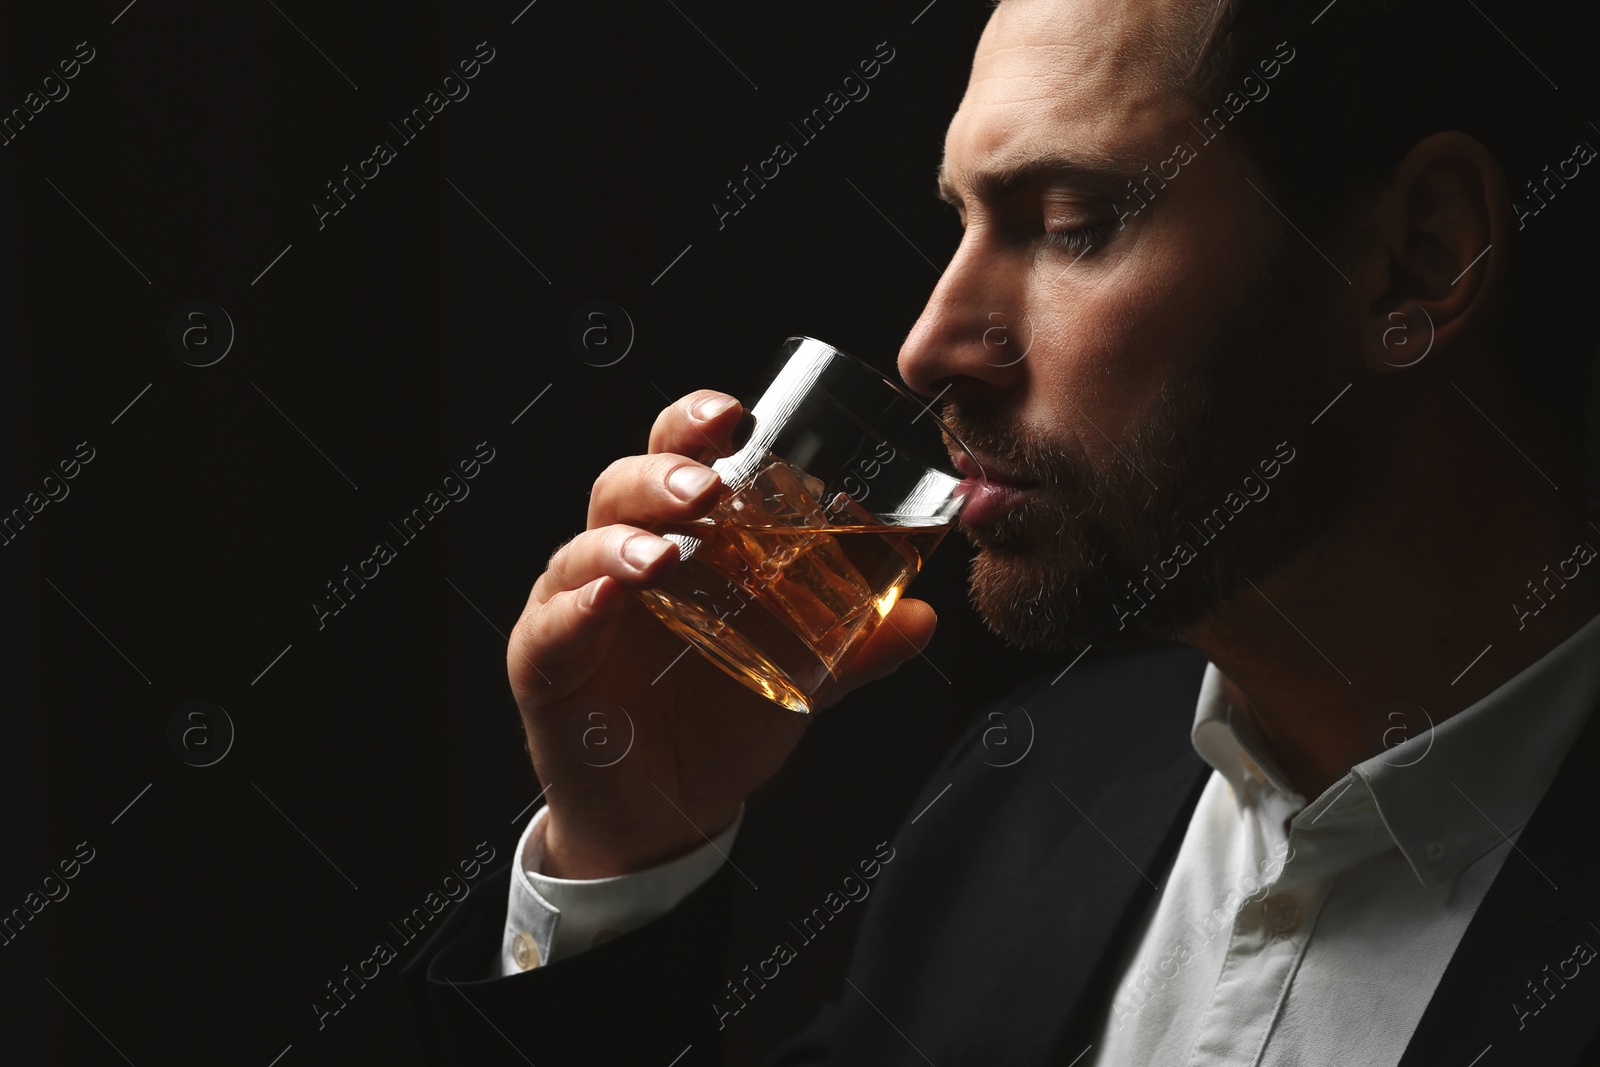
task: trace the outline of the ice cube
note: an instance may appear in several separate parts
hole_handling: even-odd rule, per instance
[[[758,586],[767,584],[799,553],[809,545],[814,535],[795,532],[827,525],[816,496],[821,490],[820,482],[796,467],[774,456],[750,483],[721,502],[714,516],[731,528],[740,555],[745,563],[747,580]]]
[[[874,601],[874,592],[845,554],[834,536],[820,533],[783,568],[781,575],[770,587],[770,592],[783,604],[790,622],[817,654],[832,668],[840,653]]]
[[[748,485],[732,494],[719,505],[736,525],[747,527],[780,526],[820,527],[827,524],[818,500],[824,489],[822,483],[796,466],[775,458],[773,462],[767,464]]]
[[[829,502],[824,510],[830,526],[883,526],[882,522],[868,510],[844,492],[838,492]]]
[[[863,537],[852,533],[834,538],[835,548],[844,559],[834,570],[849,566],[849,573],[858,576],[867,587],[880,582],[872,590],[875,597],[889,583],[898,582],[907,569],[913,575],[920,566],[920,556],[908,542],[891,535],[893,526],[841,491],[829,503],[826,510],[832,528],[849,530],[866,528],[886,532],[883,536]],[[888,611],[880,605],[880,614]],[[892,607],[893,599],[887,602]]]

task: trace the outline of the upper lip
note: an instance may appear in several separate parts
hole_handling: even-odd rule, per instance
[[[1002,465],[991,458],[964,451],[957,451],[953,457],[953,463],[957,470],[965,477],[982,479],[988,481],[1020,486],[1036,484],[1036,480],[1009,471]]]

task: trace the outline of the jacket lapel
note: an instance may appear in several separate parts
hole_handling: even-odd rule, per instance
[[[1591,1061],[1600,1020],[1600,855],[1587,825],[1600,806],[1600,714],[1593,714],[1571,748],[1470,923],[1410,1041],[1399,1067],[1428,1067],[1440,1063],[1492,1065],[1534,1063],[1555,1067]]]
[[[911,810],[923,812],[894,839],[903,856],[862,928],[834,1047],[857,1050],[863,1062],[898,1062],[909,1042],[932,1062],[1043,1063],[1064,1055],[1065,1063],[1084,1050],[1074,1025],[1101,999],[1106,962],[1122,945],[1179,840],[1210,769],[1194,752],[1188,736],[1205,660],[1192,649],[1164,650],[1079,667],[1058,687],[1045,682],[1013,695],[1002,709],[1015,729],[1024,707],[1037,732],[1030,754],[1010,766],[984,743],[993,723],[983,714]]]

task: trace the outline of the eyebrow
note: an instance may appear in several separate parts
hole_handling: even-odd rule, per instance
[[[999,162],[979,171],[972,177],[971,184],[975,198],[981,201],[993,201],[1035,180],[1046,177],[1065,177],[1093,189],[1109,190],[1136,176],[1149,161],[1109,156],[1086,157],[1081,155],[1047,152]],[[943,201],[959,206],[961,202],[946,162],[941,161],[936,175],[937,195]]]

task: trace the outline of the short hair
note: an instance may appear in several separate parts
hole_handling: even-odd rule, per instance
[[[1495,20],[1468,0],[1202,0],[1191,26],[1175,43],[1174,86],[1208,110],[1260,72],[1280,41],[1294,49],[1294,60],[1277,71],[1266,96],[1243,107],[1225,129],[1274,185],[1274,205],[1320,245],[1333,239],[1352,196],[1379,188],[1411,147],[1431,133],[1455,129],[1479,139],[1500,164],[1513,205],[1513,247],[1495,251],[1511,257],[1503,303],[1486,331],[1522,404],[1582,468],[1585,463],[1586,400],[1595,383],[1597,337],[1580,310],[1593,307],[1600,257],[1586,239],[1600,231],[1600,160],[1566,181],[1553,173],[1581,141],[1600,148],[1600,129],[1572,105],[1597,97],[1590,36],[1567,25],[1550,3],[1519,4],[1520,18],[1499,10]]]
[[[1478,6],[1455,0],[1216,0],[1202,26],[1181,88],[1200,102],[1214,102],[1238,86],[1280,41],[1288,41],[1297,56],[1271,84],[1272,96],[1242,109],[1236,125],[1248,151],[1277,188],[1276,204],[1306,233],[1331,236],[1350,197],[1384,183],[1410,147],[1431,133],[1456,129],[1477,138],[1500,164],[1514,210],[1510,256],[1505,299],[1486,331],[1521,402],[1582,467],[1585,463],[1586,403],[1596,368],[1597,336],[1580,309],[1593,308],[1598,259],[1588,239],[1600,230],[1600,164],[1566,182],[1552,170],[1572,157],[1577,142],[1600,147],[1600,131],[1567,101],[1593,100],[1588,35],[1575,32],[1548,4],[1521,5],[1526,15],[1513,21],[1501,6],[1497,24]]]

